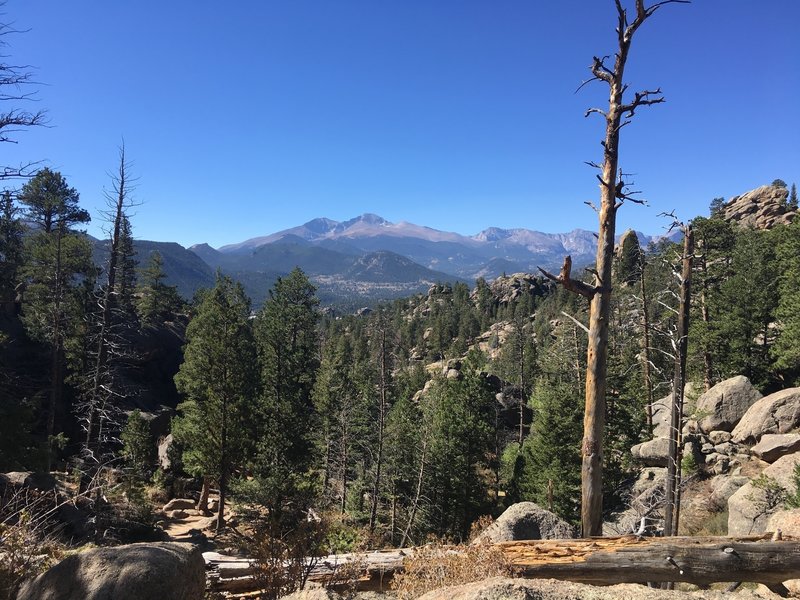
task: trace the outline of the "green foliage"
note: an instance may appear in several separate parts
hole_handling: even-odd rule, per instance
[[[169,318],[173,314],[181,310],[184,304],[175,286],[165,284],[166,274],[163,267],[163,259],[159,251],[153,251],[148,264],[141,273],[141,285],[138,290],[139,299],[137,305],[137,309],[142,322],[148,324],[156,324]]]
[[[577,394],[574,387],[566,383],[543,379],[538,379],[535,385],[531,401],[534,416],[531,434],[523,443],[524,470],[519,479],[518,485],[522,499],[531,500],[574,523],[579,519],[579,507],[576,499],[580,497],[580,475],[581,463],[580,448],[582,436],[583,401],[581,395]]]
[[[494,441],[494,395],[484,379],[478,372],[462,369],[462,379],[437,379],[421,402],[422,422],[424,443],[428,445],[428,459],[429,472],[425,495],[432,500],[427,508],[428,526],[436,535],[448,535],[466,540],[471,523],[488,509],[487,485],[481,474],[489,467],[487,459]]]
[[[18,274],[22,265],[23,255],[23,237],[24,227],[18,216],[18,209],[10,191],[6,190],[0,199],[0,302],[10,301],[14,299],[16,286],[19,282]]]
[[[311,498],[300,501],[299,492],[312,485],[306,478],[315,458],[311,436],[311,428],[314,416],[312,394],[316,374],[319,364],[317,323],[319,316],[315,288],[300,269],[295,269],[287,276],[277,280],[255,321],[255,333],[260,369],[260,396],[257,407],[255,431],[256,446],[252,462],[255,483],[250,486],[250,493],[256,493],[259,503],[279,514],[290,500],[302,505],[309,505]]]
[[[785,502],[786,507],[791,509],[800,508],[800,462],[794,465],[792,474],[792,478],[794,490],[794,494],[787,491],[787,495]]]
[[[709,208],[710,217],[713,218],[721,216],[725,201],[724,197],[715,197],[711,202]]]
[[[684,455],[681,461],[681,471],[684,476],[692,476],[697,474],[699,470],[699,466],[692,452]]]
[[[137,477],[146,479],[152,471],[155,460],[155,447],[148,422],[141,416],[141,412],[137,408],[128,417],[127,422],[120,435],[120,439],[123,445],[122,455],[127,465]]]
[[[181,416],[173,420],[173,435],[185,448],[183,459],[185,467],[193,474],[205,476],[225,487],[232,469],[243,462],[247,441],[246,433],[249,429],[258,388],[255,345],[250,321],[250,304],[241,286],[220,275],[214,288],[204,294],[186,333],[185,359],[175,379],[177,389],[187,397],[178,407]]]
[[[784,180],[780,179],[776,179],[772,181],[771,185],[774,186],[778,187],[787,188],[787,184]]]
[[[775,361],[775,365],[785,382],[800,385],[800,282],[800,231],[800,219],[796,219],[790,226],[778,228],[773,232],[776,242],[775,251],[778,262],[778,281],[779,299],[775,313],[780,334],[771,349],[771,355]]]

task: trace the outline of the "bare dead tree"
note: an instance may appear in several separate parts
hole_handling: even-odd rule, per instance
[[[109,256],[105,271],[105,281],[98,291],[95,330],[95,348],[86,397],[87,429],[85,447],[87,458],[99,459],[97,453],[103,445],[105,425],[115,421],[113,406],[109,406],[111,400],[123,393],[114,383],[110,362],[127,354],[127,344],[121,332],[128,320],[121,309],[118,296],[119,288],[118,282],[122,277],[123,259],[123,236],[128,213],[137,204],[132,198],[133,182],[130,176],[130,163],[126,160],[124,143],[119,149],[119,162],[117,170],[111,177],[111,189],[105,192],[107,209],[102,213],[109,225]]]
[[[687,354],[692,266],[694,247],[694,237],[691,225],[682,226],[684,237],[684,244],[681,265],[680,285],[676,349],[671,410],[671,418],[668,462],[665,497],[665,514],[664,535],[677,535],[680,510],[680,467],[682,456],[682,431],[686,360]]]
[[[639,108],[664,102],[660,88],[635,92],[632,99],[625,97],[629,87],[624,80],[624,72],[634,34],[660,7],[672,3],[687,3],[689,0],[665,0],[646,6],[644,0],[635,0],[635,16],[631,19],[621,0],[614,0],[617,11],[617,47],[612,68],[605,64],[609,57],[594,57],[590,69],[593,76],[578,87],[594,81],[604,82],[609,88],[608,110],[589,108],[584,115],[597,114],[603,117],[606,123],[602,164],[588,163],[601,171],[597,176],[600,183],[599,229],[595,268],[591,271],[594,281],[590,284],[571,278],[571,258],[567,257],[558,277],[542,270],[543,274],[571,291],[587,298],[590,302],[590,315],[582,457],[582,503],[581,507],[582,535],[587,536],[602,535],[602,442],[605,426],[605,406],[608,332],[612,286],[612,267],[614,252],[617,210],[627,201],[640,204],[644,203],[631,188],[619,166],[619,146],[621,129],[628,125]]]
[[[33,78],[32,66],[8,62],[9,56],[3,52],[8,45],[7,36],[17,33],[22,33],[6,23],[0,23],[0,143],[17,143],[16,134],[28,128],[47,125],[45,110],[27,110],[20,107],[36,101],[36,91],[29,91],[37,84]],[[38,162],[30,162],[17,165],[0,165],[0,181],[31,177],[35,172]],[[1,10],[4,3],[0,3]]]

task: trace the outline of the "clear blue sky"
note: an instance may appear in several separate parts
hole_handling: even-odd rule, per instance
[[[606,89],[598,83],[573,93],[587,75],[592,56],[613,53],[615,16],[613,0],[306,0],[170,1],[7,0],[4,20],[29,31],[7,38],[11,62],[35,65],[40,86],[38,107],[47,108],[52,127],[18,134],[19,144],[0,146],[0,164],[43,159],[81,192],[82,204],[96,215],[123,136],[139,182],[136,197],[144,202],[132,219],[135,237],[219,246],[296,225],[321,215],[340,220],[368,212],[470,235],[489,226],[529,228],[549,232],[596,228],[596,215],[582,202],[599,196],[594,173],[583,161],[600,159],[601,118],[582,116],[585,108],[607,103]],[[694,4],[666,6],[637,33],[627,74],[632,89],[663,87],[667,103],[640,111],[622,139],[622,163],[652,206],[624,206],[618,224],[656,234],[664,224],[658,213],[675,209],[683,219],[705,213],[713,196],[732,196],[779,178],[800,184],[800,2],[796,0],[695,0]]]

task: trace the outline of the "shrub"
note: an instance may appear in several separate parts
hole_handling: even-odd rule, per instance
[[[403,572],[396,574],[392,584],[399,600],[410,600],[434,589],[478,581],[489,577],[513,575],[513,568],[501,550],[490,544],[481,544],[466,546],[450,546],[439,543],[435,543],[417,549],[414,553],[405,560]]]

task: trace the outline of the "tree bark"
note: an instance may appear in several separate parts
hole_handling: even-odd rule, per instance
[[[582,446],[582,493],[581,516],[582,532],[585,537],[602,535],[602,444],[605,426],[605,405],[608,333],[611,299],[612,266],[614,254],[616,215],[617,209],[626,201],[643,202],[632,197],[635,192],[626,191],[628,186],[619,170],[619,142],[621,129],[630,123],[638,108],[664,102],[660,89],[636,92],[633,99],[626,103],[624,95],[628,88],[624,81],[624,73],[633,36],[640,26],[662,6],[671,3],[682,3],[687,0],[663,0],[646,8],[644,0],[635,0],[635,17],[631,22],[621,0],[615,0],[618,18],[617,29],[618,47],[614,57],[613,69],[605,65],[605,58],[594,57],[591,69],[593,76],[589,81],[600,80],[609,86],[608,110],[589,108],[585,114],[601,114],[606,122],[602,165],[590,164],[599,168],[600,195],[598,240],[593,286],[570,277],[571,257],[565,259],[560,275],[556,277],[541,269],[545,276],[561,284],[564,288],[584,296],[590,300],[590,311],[584,422],[584,434]]]

